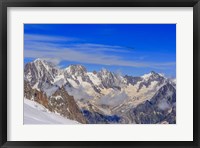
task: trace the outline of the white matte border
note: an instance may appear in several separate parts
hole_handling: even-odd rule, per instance
[[[8,133],[8,141],[192,141],[193,139],[193,8],[186,7],[161,8],[130,7],[122,8],[124,7],[116,8],[112,7],[108,8],[78,8],[74,7],[58,8],[41,8],[9,7],[7,11],[8,39],[8,88],[8,115],[7,113],[8,121]],[[177,82],[177,124],[173,125],[134,125],[130,124],[120,125],[23,125],[23,32],[24,34],[23,25],[25,23],[84,23],[137,23],[146,24],[153,23],[176,24],[177,40],[177,55],[176,64],[177,70],[176,74]]]

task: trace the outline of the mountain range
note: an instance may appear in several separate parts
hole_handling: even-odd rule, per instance
[[[127,75],[123,76],[103,68],[102,70],[98,71],[88,72],[86,68],[82,65],[70,65],[67,67],[62,69],[47,61],[42,59],[37,59],[34,61],[26,64],[24,68],[24,98],[34,101],[42,105],[51,112],[55,113],[68,119],[77,121],[84,124],[103,124],[118,123],[125,124],[129,123],[136,124],[157,124],[161,123],[174,124],[176,123],[176,80],[168,78],[161,74],[152,71],[149,73],[142,76],[131,76]]]

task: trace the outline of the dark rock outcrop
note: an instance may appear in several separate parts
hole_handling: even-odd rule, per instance
[[[25,98],[36,102],[42,105],[50,111],[55,113],[59,113],[60,115],[69,119],[77,121],[81,123],[87,123],[87,122],[81,111],[75,101],[73,97],[68,95],[68,94],[64,88],[64,87],[59,88],[53,95],[48,98],[46,94],[43,92],[36,89],[32,89],[32,88],[28,82],[24,81],[24,96]]]
[[[87,122],[84,116],[83,116],[81,111],[75,101],[73,97],[68,94],[64,88],[65,87],[62,87],[58,89],[53,95],[49,97],[49,105],[51,109],[52,112],[54,112],[58,113],[63,116],[69,118],[67,119],[75,120],[81,123],[87,123]]]
[[[32,100],[42,105],[48,109],[49,109],[48,101],[48,97],[47,96],[44,92],[40,91],[39,91],[36,89],[32,89],[32,88],[28,82],[24,81],[24,97],[30,100]]]
[[[83,110],[83,114],[87,120],[89,122],[87,123],[94,124],[113,124],[120,123],[120,117],[116,115],[107,115],[101,114],[97,112],[91,112],[87,110]]]
[[[174,87],[171,84],[167,83],[167,84],[160,88],[156,94],[155,94],[149,102],[148,100],[144,103],[139,105],[135,108],[132,111],[134,117],[137,124],[155,124],[165,122],[167,122],[171,124],[175,124],[176,122],[176,91]]]

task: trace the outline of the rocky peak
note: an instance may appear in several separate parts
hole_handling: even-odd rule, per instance
[[[24,74],[25,79],[30,82],[30,85],[40,89],[44,86],[51,85],[54,81],[55,77],[59,74],[59,69],[53,65],[53,64],[42,59],[36,59],[35,61],[28,63],[25,65]]]
[[[138,92],[143,86],[148,87],[150,86],[152,82],[156,82],[158,87],[159,86],[160,86],[166,83],[167,81],[167,79],[163,76],[162,75],[157,73],[153,71],[151,71],[151,72],[140,77],[143,79],[140,81],[139,82]]]
[[[104,75],[112,74],[111,73],[111,72],[104,68],[103,68],[98,72]]]
[[[171,91],[176,92],[176,89],[173,87],[174,86],[169,83],[166,83],[164,86],[159,89],[159,91],[165,91],[163,92],[167,93],[167,91]]]
[[[155,72],[156,71],[151,71],[150,74],[155,75],[159,74]]]
[[[145,74],[142,76],[143,79],[148,81],[149,80],[155,80],[161,78],[162,77],[164,77],[159,74],[153,71],[149,72],[151,73]]]
[[[126,75],[123,77],[127,80],[126,81],[127,84],[131,84],[134,85],[138,83],[136,82],[142,81],[142,78],[140,77],[136,77]]]
[[[81,123],[85,123],[87,122],[84,116],[83,116],[81,111],[75,101],[73,97],[68,94],[64,87],[61,87],[51,96],[49,98],[50,103],[49,104],[53,112],[56,112],[63,116],[68,118],[69,119],[75,120]]]
[[[151,100],[153,103],[160,102],[162,100],[164,100],[171,104],[171,105],[176,102],[176,90],[170,83],[166,83],[165,85],[160,88],[152,98]]]
[[[45,60],[46,59],[41,59],[39,58],[35,60],[32,62],[33,64],[34,62],[35,66],[41,67],[41,66],[45,68],[47,69],[45,70],[57,69],[56,66],[55,64],[54,66],[54,64],[50,62]]]
[[[97,76],[101,78],[105,78],[106,80],[106,78],[113,79],[115,76],[115,74],[104,68],[102,68],[97,74]]]
[[[97,73],[97,77],[101,80],[102,85],[106,88],[112,88],[117,86],[119,82],[119,80],[114,73],[111,72],[106,69],[103,69]]]
[[[176,91],[174,87],[171,84],[167,83],[166,85],[162,86],[152,98],[134,108],[132,112],[136,123],[145,124],[154,124],[166,122],[166,123],[175,124],[176,122]]]
[[[34,60],[33,63],[41,63],[45,62],[45,60],[40,58],[38,58]]]
[[[92,73],[95,75],[98,73],[94,70]]]
[[[86,74],[87,72],[86,68],[84,66],[80,65],[72,65],[68,66],[65,70],[65,72],[69,75],[82,76]]]

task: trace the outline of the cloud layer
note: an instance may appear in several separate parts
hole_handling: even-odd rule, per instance
[[[70,38],[55,36],[36,35],[30,34],[25,34],[24,39],[24,49],[25,47],[24,54],[25,58],[44,58],[52,61],[56,64],[58,64],[62,61],[69,61],[81,63],[92,64],[109,65],[114,66],[118,66],[141,67],[154,68],[161,69],[165,69],[175,65],[175,62],[168,62],[160,63],[148,61],[143,62],[139,61],[128,60],[121,56],[119,55],[124,53],[129,54],[130,50],[133,50],[131,49],[126,47],[106,45],[102,44],[86,43],[80,43],[74,42],[78,39],[72,38]],[[108,52],[113,53],[113,54],[108,54]],[[134,55],[132,56],[136,56],[138,55]]]

